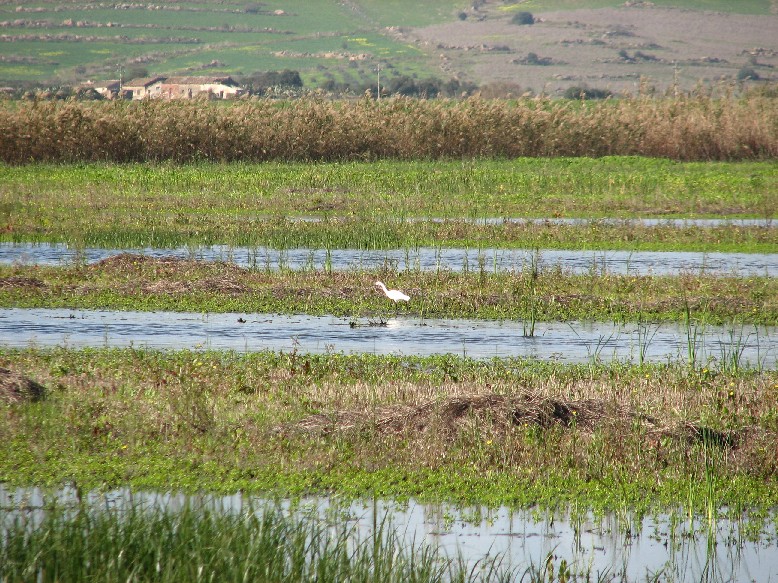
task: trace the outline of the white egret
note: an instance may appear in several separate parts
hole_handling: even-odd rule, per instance
[[[384,283],[380,281],[376,281],[374,285],[380,287],[384,293],[387,297],[395,302],[395,305],[399,301],[409,301],[410,297],[401,291],[394,289],[390,290],[386,287]]]

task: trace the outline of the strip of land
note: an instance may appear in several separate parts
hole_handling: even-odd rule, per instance
[[[241,268],[236,264],[124,254],[89,265],[76,264],[62,267],[0,266],[0,307],[189,311],[334,315],[361,318],[379,317],[390,309],[389,302],[374,286],[375,279],[383,279],[412,296],[413,301],[398,308],[403,314],[421,317],[551,321],[582,320],[663,322],[693,321],[714,324],[778,325],[778,278],[763,277],[725,277],[690,274],[675,276],[644,276],[599,274],[566,274],[556,269],[490,273],[478,271],[468,273],[379,270],[358,270],[339,272],[312,270],[267,272],[261,269]]]
[[[0,480],[18,484],[75,482],[85,487],[125,485],[141,488],[268,492],[290,495],[328,491],[352,495],[409,496],[483,503],[554,506],[570,502],[596,508],[634,507],[638,511],[670,504],[766,508],[778,503],[778,461],[775,451],[778,381],[775,371],[694,369],[681,365],[566,365],[519,359],[477,361],[446,355],[426,358],[364,355],[307,355],[294,353],[172,352],[130,349],[0,349],[0,439]]]
[[[85,247],[172,247],[213,244],[322,249],[346,248],[367,249],[412,248],[417,246],[643,250],[778,253],[778,235],[771,227],[730,225],[707,227],[595,222],[581,225],[563,225],[542,222],[485,224],[461,219],[506,217],[669,218],[774,218],[778,209],[778,166],[775,162],[685,163],[634,157],[612,157],[600,159],[535,159],[466,161],[303,164],[154,165],[150,164],[33,165],[0,168],[0,241],[65,243]]]

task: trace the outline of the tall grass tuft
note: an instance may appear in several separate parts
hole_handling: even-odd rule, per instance
[[[397,97],[377,102],[369,99],[341,102],[307,99],[282,103],[268,100],[237,102],[226,106],[191,102],[22,102],[0,107],[0,158],[4,163],[109,161],[120,162],[155,161],[324,161],[394,159],[437,159],[636,155],[686,160],[730,160],[775,158],[778,154],[778,99],[753,93],[742,97],[689,95],[664,98],[640,96],[587,104],[575,101],[528,98],[512,102],[480,99],[428,101]]]
[[[461,562],[443,557],[435,548],[423,545],[409,548],[392,530],[382,523],[374,537],[361,535],[345,520],[333,526],[316,517],[288,514],[275,507],[231,513],[188,506],[176,512],[133,505],[125,508],[98,510],[83,504],[77,507],[52,506],[36,514],[19,514],[11,521],[5,521],[0,539],[0,581],[92,581],[115,582],[149,581],[170,582],[215,581],[360,581],[393,582],[474,581],[484,578],[475,571],[468,572]],[[490,577],[497,572],[487,568]]]

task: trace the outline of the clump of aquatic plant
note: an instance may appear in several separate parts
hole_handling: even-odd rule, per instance
[[[0,579],[5,580],[132,582],[136,581],[187,582],[204,580],[285,582],[290,581],[372,581],[388,583],[412,580],[420,582],[509,580],[512,572],[493,559],[470,571],[459,561],[445,557],[441,551],[427,544],[406,543],[387,521],[377,523],[376,529],[368,533],[360,532],[354,523],[344,520],[333,526],[314,515],[294,514],[269,505],[237,511],[200,508],[188,503],[182,510],[147,508],[138,502],[117,508],[96,508],[82,502],[74,507],[53,504],[30,514],[23,509],[12,510],[14,516],[0,524]]]

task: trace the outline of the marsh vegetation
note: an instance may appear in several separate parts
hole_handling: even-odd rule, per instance
[[[158,490],[250,491],[297,498],[311,492],[421,499],[472,504],[649,512],[680,506],[714,519],[721,511],[769,513],[777,504],[778,376],[773,368],[745,363],[734,329],[778,323],[776,277],[690,272],[667,275],[614,274],[596,267],[582,274],[530,261],[514,269],[489,269],[484,255],[476,269],[398,269],[396,264],[333,270],[331,262],[294,270],[195,259],[198,245],[326,249],[405,249],[431,246],[508,249],[627,249],[776,252],[774,227],[732,224],[710,227],[594,222],[570,225],[462,220],[504,216],[622,218],[637,216],[776,218],[776,100],[753,94],[743,98],[628,99],[597,104],[527,100],[515,102],[318,101],[238,103],[227,107],[156,103],[18,103],[0,109],[0,229],[2,242],[61,242],[76,247],[190,247],[192,258],[122,254],[92,263],[78,260],[57,266],[10,264],[0,266],[1,307],[342,315],[358,324],[387,312],[386,299],[372,287],[378,278],[412,296],[403,313],[414,318],[467,318],[524,321],[524,339],[531,340],[545,322],[630,322],[640,327],[639,347],[647,346],[660,323],[684,325],[687,351],[659,364],[641,350],[633,362],[592,358],[579,365],[525,358],[474,359],[450,354],[423,356],[267,351],[155,350],[144,348],[0,347],[0,480],[14,485],[75,483],[86,488],[120,485]],[[52,514],[53,528],[33,534],[65,541],[73,531],[103,540],[118,524],[85,514]],[[200,516],[185,526],[193,536],[247,549],[244,535],[257,530]],[[300,555],[301,548],[285,548],[305,575],[342,566],[347,543],[337,537],[332,554]],[[701,326],[732,325],[734,343],[718,360],[704,359],[698,349]],[[356,546],[357,567],[372,573],[400,555],[375,537],[368,546]],[[33,539],[14,538],[24,574],[36,573]],[[437,581],[440,566],[423,552],[402,572],[413,578],[417,568]],[[187,568],[205,561],[221,565],[205,546],[172,559]],[[145,519],[129,537],[136,541],[150,525],[157,531],[181,527],[166,516]],[[153,549],[135,550],[137,574],[162,564]],[[323,532],[285,523],[283,537],[309,540]],[[61,568],[81,574],[84,562],[68,549]],[[244,572],[239,550],[225,570]],[[465,572],[448,570],[445,575],[464,581]],[[105,553],[120,556],[121,548],[106,544]],[[124,579],[124,565],[108,563]]]
[[[660,98],[645,96],[591,104],[542,97],[512,101],[479,99],[435,101],[395,98],[382,100],[336,101],[309,99],[278,103],[273,101],[245,102],[223,105],[156,101],[134,102],[22,102],[0,106],[0,155],[6,164],[25,164],[33,162],[219,162],[397,160],[436,160],[533,157],[637,155],[687,161],[710,161],[772,159],[778,156],[778,108],[774,97],[751,93],[742,97],[697,95]]]

